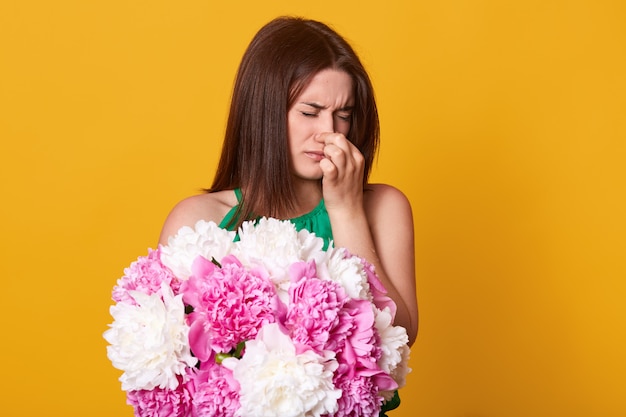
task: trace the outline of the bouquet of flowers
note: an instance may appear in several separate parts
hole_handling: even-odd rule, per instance
[[[323,249],[323,240],[305,230],[297,231],[292,223],[268,218],[243,223],[238,233],[222,229],[212,222],[199,221],[194,228],[184,227],[164,245],[139,258],[128,267],[113,289],[112,298],[116,303],[109,309],[114,321],[104,333],[108,356],[114,367],[123,371],[120,381],[136,416],[200,417],[207,416],[307,416],[378,416],[381,408],[405,382],[409,350],[406,329],[392,325],[396,306],[386,294],[371,265],[342,248]]]

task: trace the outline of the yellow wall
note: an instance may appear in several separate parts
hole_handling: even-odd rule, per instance
[[[471,0],[365,2],[361,1],[267,2],[254,1],[23,0],[0,2],[0,157],[2,241],[0,271],[4,285],[0,301],[2,392],[2,416],[132,416],[105,350],[102,332],[107,328],[111,288],[126,266],[156,242],[164,217],[175,202],[210,183],[221,141],[231,85],[239,58],[256,29],[278,14],[299,14],[326,21],[352,41],[372,75],[379,100],[384,140],[374,180],[394,183],[406,192],[414,205],[421,330],[412,354],[413,372],[402,394],[404,405],[392,416],[459,417],[626,416],[626,301],[626,23],[626,3],[620,0],[528,0],[506,1]]]

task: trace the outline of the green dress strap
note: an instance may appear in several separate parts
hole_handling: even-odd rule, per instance
[[[233,189],[237,199],[237,204],[231,208],[219,224],[219,227],[228,230],[233,231],[234,227],[228,225],[231,224],[237,224],[233,220],[235,216],[240,203],[242,198],[242,193],[240,188]]]

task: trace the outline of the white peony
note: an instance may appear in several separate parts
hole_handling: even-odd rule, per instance
[[[303,229],[298,232],[298,237],[301,247],[300,254],[300,258],[305,261],[315,260],[316,263],[325,262],[328,256],[327,252],[332,250],[334,242],[330,241],[327,251],[323,251],[324,241],[322,238],[316,236],[316,234],[305,229]]]
[[[346,257],[346,248],[338,248],[333,250],[328,251],[329,257],[326,261],[318,266],[318,274],[321,279],[329,280],[340,284],[346,292],[347,296],[354,299],[371,300],[370,287],[367,277],[367,273],[363,268],[362,260],[356,256],[352,256]]]
[[[230,253],[233,247],[233,241],[235,237],[235,232],[226,230],[219,227],[216,223],[199,220],[193,228],[185,226],[180,229],[175,236],[169,237],[167,246],[161,246],[161,261],[166,266],[180,279],[187,280],[191,274],[191,266],[198,255],[201,255],[210,261],[213,257],[219,262],[225,256]]]
[[[406,376],[411,370],[408,365],[410,350],[408,346],[408,336],[405,327],[392,325],[392,316],[388,307],[381,310],[375,308],[375,326],[381,340],[381,345],[382,355],[378,362],[379,367],[391,376],[398,385],[398,388],[402,388],[406,383]],[[381,394],[387,401],[394,395],[392,390],[387,392],[381,392]]]
[[[114,321],[104,333],[104,337],[110,344],[107,348],[108,357],[115,368],[125,371],[120,378],[123,390],[149,390],[156,387],[173,389],[178,386],[178,375],[184,375],[186,367],[193,367],[197,361],[191,354],[187,343],[189,328],[185,323],[184,308],[181,295],[175,296],[167,285],[162,286],[163,299],[157,294],[147,295],[138,291],[129,292],[138,305],[120,302],[109,309]]]
[[[234,378],[240,383],[240,408],[236,415],[242,417],[317,417],[337,411],[338,407],[337,401],[341,396],[341,390],[335,388],[333,382],[333,373],[338,365],[332,352],[328,352],[324,358],[311,350],[298,354],[294,345],[289,337],[281,332],[278,324],[273,323],[261,328],[255,340],[246,342],[245,353],[242,359],[228,358],[223,361],[223,365],[232,370]]]
[[[391,373],[391,377],[394,379],[400,388],[406,386],[406,377],[412,370],[408,365],[410,357],[410,348],[407,343],[399,348],[402,358],[396,367]]]
[[[275,285],[282,301],[286,302],[288,298],[287,292],[290,283],[289,268],[293,263],[300,261],[306,261],[312,258],[323,256],[323,240],[312,233],[305,231],[298,232],[292,222],[263,217],[256,222],[250,221],[244,222],[239,231],[239,241],[235,243],[234,253],[245,267],[263,266],[268,272],[272,281]]]

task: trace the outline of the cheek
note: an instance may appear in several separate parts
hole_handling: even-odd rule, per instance
[[[298,121],[297,117],[294,113],[290,112],[289,111],[287,118],[287,130],[290,140],[292,136],[297,136],[300,127]]]
[[[303,145],[306,140],[306,135],[304,127],[301,123],[294,122],[290,120],[288,124],[287,135],[287,140],[289,151],[292,157],[299,152]]]
[[[347,137],[350,131],[351,125],[351,123],[346,121],[340,121],[336,123],[335,129],[337,133],[340,133]]]
[[[287,142],[290,148],[292,148],[292,144],[297,134],[295,127],[295,124],[293,118],[289,112],[287,119]]]
[[[290,142],[295,144],[302,141],[306,140],[310,136],[315,133],[314,126],[302,120],[296,120],[296,118],[288,118],[288,138]]]

